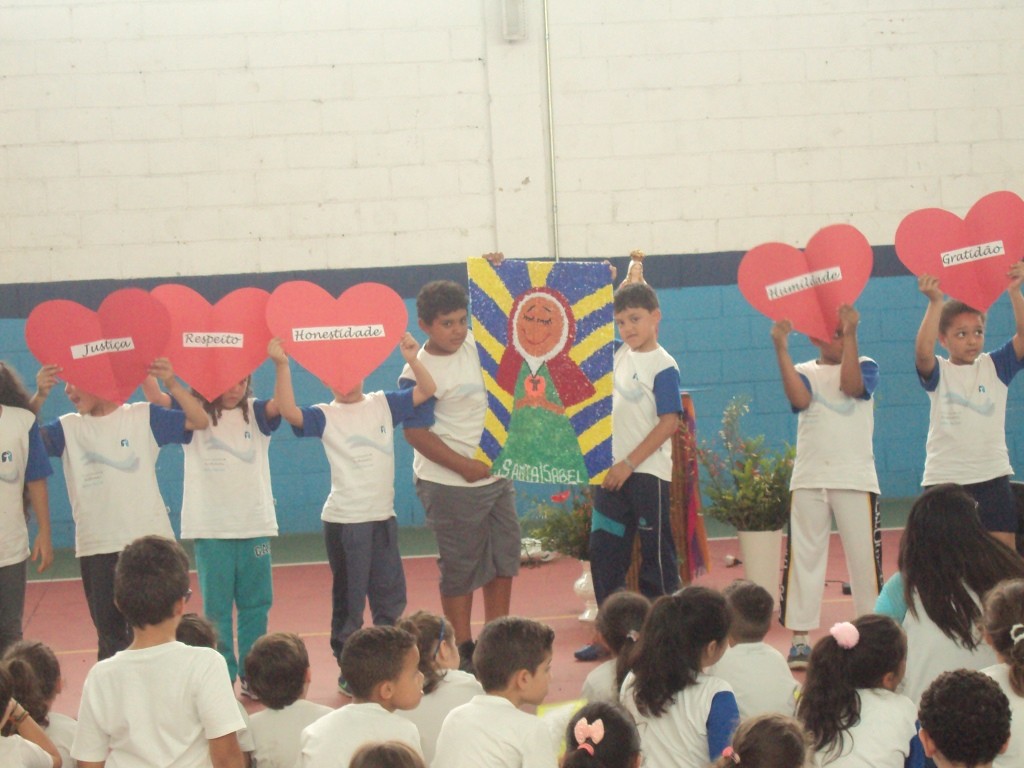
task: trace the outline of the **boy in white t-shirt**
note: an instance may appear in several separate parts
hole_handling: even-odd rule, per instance
[[[872,612],[881,584],[881,558],[878,501],[879,489],[873,455],[874,412],[871,399],[879,380],[878,365],[872,359],[859,356],[857,340],[858,312],[848,304],[838,308],[838,327],[830,340],[810,339],[819,351],[818,359],[794,365],[788,349],[788,337],[793,328],[788,320],[776,321],[771,332],[784,392],[798,418],[796,455],[790,484],[791,496],[787,549],[780,600],[780,620],[793,634],[788,663],[793,670],[807,668],[811,651],[808,632],[819,627],[832,518],[834,517],[843,544],[852,591],[855,616]]]
[[[997,756],[1005,752],[1010,736],[1011,714],[1009,702],[997,683],[983,673],[963,669],[944,673],[934,680],[922,696],[919,708],[919,736],[925,755],[933,760],[937,768],[990,768]]]
[[[735,581],[723,590],[730,616],[728,641],[729,646],[720,660],[706,670],[706,674],[723,679],[733,687],[741,719],[769,713],[793,715],[799,687],[781,653],[763,641],[770,627],[775,602],[768,590],[750,581],[741,579]]]
[[[279,340],[272,340],[268,351],[276,369],[275,399],[282,417],[290,424],[296,437],[320,437],[331,469],[331,491],[322,510],[326,551],[333,576],[332,595],[331,648],[339,663],[347,639],[362,626],[365,606],[368,599],[375,625],[394,625],[406,607],[406,585],[398,545],[398,528],[394,508],[394,426],[410,416],[414,408],[434,395],[434,380],[416,358],[419,345],[410,333],[405,334],[399,345],[402,356],[417,373],[418,384],[411,389],[364,394],[362,380],[346,393],[332,388],[333,402],[299,408],[295,402],[287,356]],[[350,696],[343,674],[339,679],[339,691]]]
[[[236,733],[243,725],[223,657],[215,649],[186,646],[176,640],[176,630],[191,594],[187,556],[178,542],[158,536],[145,536],[134,541],[123,550],[117,564],[114,589],[116,602],[133,629],[133,643],[126,649],[92,667],[85,679],[72,755],[82,768],[99,768],[106,765],[160,766],[173,765],[177,768],[241,768],[243,760]]]
[[[138,537],[151,534],[174,538],[167,510],[158,485],[155,466],[162,445],[186,442],[188,431],[205,429],[210,422],[202,406],[175,377],[169,360],[160,357],[150,366],[149,373],[162,381],[166,390],[179,404],[182,410],[172,410],[142,402],[122,404],[100,398],[67,382],[64,391],[76,410],[42,426],[40,432],[49,455],[61,459],[75,526],[75,542],[86,599],[98,637],[98,659],[106,659],[127,645],[132,635],[113,598],[115,569],[121,549]],[[59,366],[45,365],[37,376],[37,391],[34,400],[41,406],[58,380]]]
[[[335,710],[305,699],[311,679],[311,671],[307,650],[301,638],[296,634],[280,632],[264,635],[255,642],[246,658],[246,667],[249,671],[249,681],[252,691],[267,708],[250,716],[250,732],[255,743],[255,761],[258,768],[293,768],[300,755],[300,735],[305,728]]]

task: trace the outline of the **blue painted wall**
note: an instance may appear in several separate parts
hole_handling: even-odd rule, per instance
[[[744,419],[748,433],[765,433],[771,445],[795,440],[795,420],[782,393],[769,336],[771,322],[750,308],[734,285],[705,285],[658,289],[664,315],[660,341],[679,361],[683,385],[693,392],[700,435],[708,439],[717,430],[721,412],[730,398],[741,393],[751,399],[751,414]],[[913,496],[917,491],[923,462],[929,403],[913,372],[913,340],[926,302],[909,276],[872,277],[857,305],[862,317],[859,336],[862,353],[877,359],[883,376],[876,397],[876,459],[883,495],[891,497]],[[298,440],[283,426],[272,441],[271,461],[281,532],[319,531],[319,510],[329,488],[328,468],[318,440]],[[411,476],[411,451],[400,437],[397,441],[396,511],[402,525],[423,525],[423,512],[414,493]],[[0,352],[31,384],[38,366],[23,344],[24,319],[0,318]],[[175,446],[163,449],[158,464],[160,484],[177,530],[181,495],[181,449]],[[1013,464],[1024,467],[1024,393],[1019,382],[1012,387],[1007,416],[1007,437]],[[72,546],[73,528],[59,465],[55,462],[55,475],[50,485],[56,546]],[[1009,302],[1003,297],[990,312],[988,348],[998,346],[1014,332]],[[292,365],[298,402],[319,403],[330,396],[315,378]],[[367,390],[393,388],[402,364],[397,351],[367,382]],[[273,384],[273,367],[267,362],[255,374],[254,386],[258,396],[271,396]],[[50,420],[70,408],[62,392],[54,391],[41,416]],[[550,488],[520,484],[520,507],[523,512],[532,500],[550,493]],[[794,335],[790,346],[795,360],[814,358],[815,350],[803,337]],[[408,299],[410,318],[415,317],[414,300]],[[235,286],[250,284],[240,275]]]

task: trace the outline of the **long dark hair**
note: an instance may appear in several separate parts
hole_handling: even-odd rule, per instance
[[[438,686],[448,671],[438,666],[437,657],[440,645],[446,642],[454,645],[454,631],[451,624],[442,616],[426,611],[420,610],[399,621],[398,626],[416,637],[419,654],[419,670],[425,676],[422,688],[424,695],[432,693]]]
[[[890,617],[867,613],[853,621],[860,638],[853,647],[844,648],[831,633],[819,640],[812,651],[804,685],[797,707],[797,715],[811,735],[816,750],[826,749],[840,754],[843,747],[843,733],[860,721],[860,699],[857,689],[878,688],[888,673],[900,670],[907,653],[906,638],[900,626]]]
[[[3,656],[2,664],[12,678],[14,689],[14,696],[38,724],[47,725],[51,701],[55,698],[61,677],[59,661],[50,647],[39,641],[22,640],[8,647]]]
[[[728,633],[730,620],[725,598],[716,591],[704,587],[690,586],[670,596],[664,596],[655,601],[640,634],[640,639],[631,658],[631,670],[634,674],[633,693],[638,710],[645,715],[660,716],[665,711],[675,694],[696,682],[700,673],[703,653],[711,641],[724,642]]]
[[[5,362],[0,361],[0,406],[8,406],[29,409],[30,397],[17,372]]]
[[[616,691],[620,687],[629,669],[631,655],[651,606],[650,600],[642,594],[625,590],[611,594],[601,606],[595,625],[605,643],[616,657]]]
[[[918,604],[945,635],[967,649],[974,650],[980,641],[975,628],[982,613],[977,602],[1001,580],[1024,577],[1024,561],[1014,552],[987,533],[981,526],[975,500],[957,484],[943,484],[929,489],[916,500],[909,514],[899,551],[899,569],[903,578],[905,599],[911,613],[918,617]]]
[[[220,416],[224,409],[222,401],[224,396],[222,394],[212,401],[209,401],[193,388],[191,392],[193,396],[197,398],[212,421],[212,425],[216,426]],[[245,423],[249,424],[249,399],[252,395],[251,374],[245,378],[246,384],[246,389],[244,394],[236,407],[241,410]]]

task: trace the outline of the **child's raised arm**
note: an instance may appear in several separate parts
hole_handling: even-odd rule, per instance
[[[36,390],[30,399],[29,404],[30,409],[38,415],[39,411],[58,381],[58,375],[61,371],[60,366],[53,364],[42,366],[36,376]]]
[[[166,408],[171,407],[172,399],[170,395],[162,391],[157,380],[154,376],[150,375],[145,378],[141,385],[146,400],[150,403]]]
[[[275,377],[274,400],[282,418],[292,426],[300,429],[303,427],[304,419],[301,409],[296,405],[287,354],[279,338],[272,338],[268,345],[268,355],[275,365]]]
[[[918,290],[930,300],[917,334],[915,345],[915,365],[920,376],[926,378],[932,374],[936,365],[935,346],[938,336],[939,323],[943,304],[943,294],[939,287],[938,279],[930,275],[925,274],[918,277]]]
[[[839,307],[838,312],[843,345],[842,352],[840,375],[840,390],[850,398],[859,398],[864,394],[865,390],[862,371],[860,366],[857,336],[857,329],[859,322],[859,314],[856,309],[849,305],[844,304]]]
[[[436,384],[426,367],[422,365],[417,356],[420,346],[411,333],[406,332],[399,344],[400,351],[416,378],[416,384],[413,391],[413,404],[418,405],[431,398],[436,390]]]
[[[170,361],[166,358],[157,358],[149,367],[149,374],[162,382],[169,396],[174,398],[180,406],[185,416],[185,429],[191,431],[201,430],[209,427],[209,418],[201,403],[187,390],[175,376]]]
[[[1012,305],[1015,323],[1015,334],[1013,338],[1014,351],[1018,359],[1024,359],[1024,296],[1022,296],[1021,287],[1024,282],[1024,261],[1018,261],[1012,265],[1008,273],[1011,281],[1008,291]]]
[[[788,349],[788,337],[792,330],[791,321],[783,319],[775,322],[772,327],[771,334],[783,386],[784,392],[792,407],[797,410],[805,410],[811,404],[811,394],[806,385],[796,370]]]

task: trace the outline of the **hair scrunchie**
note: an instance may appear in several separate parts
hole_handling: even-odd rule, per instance
[[[722,752],[722,756],[732,760],[733,763],[737,765],[741,763],[739,754],[736,752],[732,746],[726,746]]]
[[[838,622],[833,625],[830,630],[830,634],[841,648],[848,650],[853,648],[858,644],[860,637],[859,630],[851,622]]]
[[[1024,640],[1024,624],[1020,623],[1016,623],[1010,628],[1009,633],[1011,639],[1015,645],[1023,640]]]

